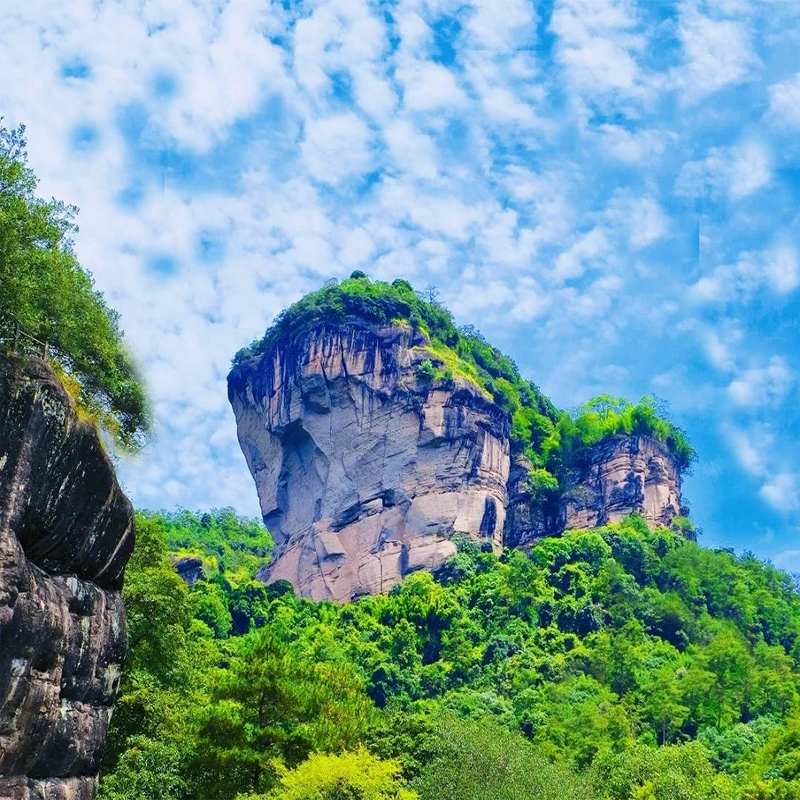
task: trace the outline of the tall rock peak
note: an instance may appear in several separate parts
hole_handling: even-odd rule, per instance
[[[0,777],[0,797],[29,800],[92,800],[126,647],[125,615],[120,591],[125,566],[133,548],[133,513],[93,426],[79,420],[71,399],[44,360],[1,356],[0,361]]]
[[[498,551],[504,545],[524,547],[569,528],[594,527],[637,511],[652,525],[668,524],[681,510],[681,468],[694,454],[679,430],[658,414],[652,400],[633,405],[619,398],[599,397],[576,417],[559,412],[535,385],[522,378],[513,362],[472,329],[457,329],[446,309],[417,295],[406,281],[374,282],[358,273],[342,284],[330,283],[288,309],[262,339],[240,353],[228,378],[228,394],[236,418],[239,441],[256,485],[263,518],[277,544],[272,561],[259,572],[262,581],[288,580],[305,596],[342,602],[363,594],[383,592],[417,569],[435,570],[455,551],[454,534],[464,534]]]
[[[236,416],[239,440],[256,485],[264,519],[276,542],[275,559],[260,575],[265,580],[287,579],[311,598],[345,601],[362,594],[384,591],[415,569],[435,569],[456,551],[450,537],[457,531],[485,541],[498,550],[501,546],[510,458],[508,418],[476,384],[457,376],[443,385],[432,385],[421,366],[429,361],[434,368],[442,365],[427,336],[406,325],[372,326],[354,318],[339,324],[324,324],[279,340],[265,353],[239,364],[229,376],[229,397]]]

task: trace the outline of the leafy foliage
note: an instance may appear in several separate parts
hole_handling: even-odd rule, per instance
[[[577,775],[562,764],[553,764],[520,734],[509,730],[492,720],[483,720],[478,724],[472,720],[445,715],[438,720],[434,749],[431,757],[412,786],[423,800],[525,800],[532,798],[539,800],[589,800],[593,795],[587,778]]]
[[[32,336],[48,342],[52,353],[71,380],[70,387],[90,417],[101,422],[123,449],[136,449],[143,444],[150,429],[150,414],[147,397],[139,371],[124,342],[118,316],[94,287],[91,275],[78,262],[70,237],[78,229],[73,222],[78,209],[57,200],[46,201],[36,196],[37,180],[26,159],[24,125],[15,130],[0,127],[0,307],[3,311],[0,334],[9,339],[17,324]]]
[[[399,765],[392,761],[382,761],[362,748],[353,752],[345,752],[339,755],[315,753],[292,771],[282,768],[278,788],[266,796],[238,795],[237,800],[418,800],[418,796],[404,787]]]
[[[164,531],[166,544],[170,552],[177,556],[198,556],[202,559],[204,572],[209,580],[218,579],[224,585],[237,586],[252,580],[260,567],[269,560],[273,546],[272,537],[260,522],[239,517],[232,508],[221,508],[198,514],[185,510],[174,512],[142,512],[138,515],[143,520],[151,521]]]
[[[273,799],[293,797],[337,798],[405,798],[412,789],[422,798],[473,798],[585,797],[594,800],[713,800],[780,800],[800,796],[798,683],[800,679],[800,601],[790,577],[752,557],[705,549],[666,528],[651,532],[640,518],[540,542],[529,555],[510,550],[499,557],[466,544],[437,577],[415,573],[388,594],[341,606],[296,597],[288,584],[215,583],[231,616],[248,619],[229,636],[198,619],[197,583],[190,591],[178,580],[167,557],[170,517],[152,514],[139,516],[139,536],[126,583],[132,650],[113,723],[101,797],[116,800],[226,798],[253,793]],[[247,521],[239,521],[243,541],[250,537]]]

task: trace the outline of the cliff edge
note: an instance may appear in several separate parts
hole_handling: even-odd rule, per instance
[[[0,355],[0,798],[35,800],[92,800],[126,647],[126,626],[121,590],[124,569],[133,547],[133,517],[131,504],[120,489],[113,468],[93,426],[79,419],[72,400],[45,361]]]
[[[426,335],[406,325],[372,326],[354,318],[339,324],[324,324],[279,340],[265,353],[242,362],[229,375],[229,396],[236,417],[239,441],[256,484],[264,520],[277,544],[273,562],[260,573],[265,582],[285,578],[310,598],[346,601],[363,594],[385,591],[415,569],[435,569],[456,551],[450,536],[459,531],[499,548],[502,542],[509,463],[509,419],[477,385],[458,376],[434,386],[421,365],[442,366]]]
[[[273,559],[258,575],[264,582],[287,579],[306,597],[339,601],[385,591],[416,569],[436,570],[455,551],[454,534],[462,534],[498,551],[503,545],[527,547],[541,537],[558,535],[568,528],[595,527],[638,511],[650,525],[669,525],[681,509],[681,473],[696,455],[682,431],[671,423],[653,397],[635,403],[608,395],[599,396],[572,413],[559,411],[535,384],[523,378],[514,362],[470,326],[457,328],[450,312],[429,294],[427,299],[402,278],[387,284],[357,272],[343,282],[330,281],[281,313],[263,337],[237,353],[228,380],[228,394],[236,419],[239,442],[256,485],[263,518],[276,543]]]

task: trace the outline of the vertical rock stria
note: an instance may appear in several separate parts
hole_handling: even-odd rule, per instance
[[[305,596],[340,601],[387,590],[412,570],[437,568],[456,549],[450,537],[458,531],[500,546],[529,546],[542,537],[560,535],[566,529],[596,527],[638,511],[650,525],[668,525],[681,510],[681,473],[668,447],[650,436],[615,435],[581,452],[578,463],[560,474],[561,488],[535,489],[533,466],[524,453],[511,451],[509,415],[480,387],[467,378],[447,372],[445,360],[451,357],[410,325],[377,326],[353,316],[342,324],[326,323],[280,337],[265,351],[236,365],[228,377],[228,394],[236,417],[239,441],[256,485],[264,520],[277,543],[273,561],[258,574],[266,582],[286,578]]]
[[[0,798],[26,800],[92,800],[126,646],[125,614],[120,591],[124,569],[133,547],[133,508],[119,487],[112,466],[93,427],[78,419],[73,403],[48,365],[36,359],[0,357]]]
[[[355,319],[342,324],[326,324],[282,339],[266,352],[236,366],[229,377],[229,396],[236,417],[239,441],[256,484],[264,520],[277,543],[273,563],[260,574],[263,580],[289,579],[305,596],[339,601],[386,590],[414,569],[434,569],[456,550],[450,536],[459,531],[501,547],[509,466],[509,418],[477,385],[461,377],[431,386],[418,366],[429,358],[434,366],[442,366],[427,337],[405,325],[374,327]]]

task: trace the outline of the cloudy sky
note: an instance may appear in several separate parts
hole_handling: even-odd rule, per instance
[[[120,465],[125,485],[138,506],[203,508],[230,504],[245,514],[258,514],[256,495],[238,447],[224,386],[231,355],[262,332],[281,308],[328,279],[362,269],[377,278],[405,277],[421,288],[434,284],[461,323],[475,323],[560,405],[568,408],[603,390],[635,397],[651,391],[669,402],[675,421],[687,429],[702,457],[685,487],[705,544],[751,550],[800,571],[800,331],[800,5],[794,0],[481,0],[313,1],[195,0],[2,0],[0,109],[5,125],[28,125],[30,163],[41,178],[41,191],[80,205],[78,254],[123,320],[129,341],[143,362],[156,401],[158,437],[143,458]]]

